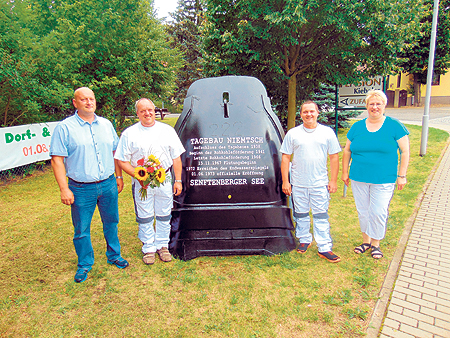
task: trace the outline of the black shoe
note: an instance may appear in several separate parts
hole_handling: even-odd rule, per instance
[[[81,283],[85,281],[87,278],[88,271],[87,271],[83,269],[78,269],[74,277],[74,281],[77,283]]]
[[[332,251],[327,251],[329,252],[318,252],[318,255],[322,258],[326,259],[330,262],[332,263],[336,263],[340,261],[340,257],[334,254]]]
[[[301,254],[304,254],[311,245],[313,243],[300,243],[297,249],[297,252]]]
[[[121,257],[114,261],[110,261],[108,258],[107,263],[110,264],[115,265],[117,267],[121,269],[128,267],[129,265],[128,261],[127,261]]]

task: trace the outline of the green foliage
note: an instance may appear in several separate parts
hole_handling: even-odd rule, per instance
[[[410,39],[399,55],[399,60],[398,65],[402,71],[412,74],[418,74],[417,81],[422,84],[426,84],[428,67],[433,9],[433,5],[434,1],[427,0],[420,17],[420,29],[416,31],[414,35],[410,36]],[[439,13],[437,30],[434,69],[434,74],[445,74],[450,64],[450,0],[441,0],[439,4]]]
[[[169,23],[166,27],[167,31],[173,39],[171,45],[177,48],[183,53],[184,65],[178,72],[176,82],[177,90],[174,94],[173,99],[174,103],[181,105],[186,97],[187,90],[192,83],[203,77],[202,73],[201,56],[202,53],[201,46],[200,26],[202,22],[202,17],[203,7],[202,0],[179,0],[177,11],[171,14],[175,21]]]
[[[369,76],[387,74],[395,60],[395,56],[403,45],[405,37],[417,26],[415,19],[418,2],[386,0],[382,1],[360,1],[346,0],[336,1],[320,0],[308,2],[301,2],[294,0],[247,0],[235,1],[207,0],[203,30],[205,54],[205,75],[249,75],[257,77],[265,84],[272,99],[278,110],[288,108],[288,128],[292,127],[297,109],[297,94],[301,101],[322,83],[350,84]]]
[[[98,109],[97,113],[111,119],[116,116],[119,126],[131,112],[130,108],[135,100],[142,96],[153,98],[170,95],[174,88],[175,73],[182,62],[177,50],[169,45],[162,24],[154,18],[152,4],[146,0],[105,0],[99,1],[91,0],[69,1],[25,0],[9,2],[1,5],[0,30],[2,37],[0,44],[1,65],[0,70],[0,111],[4,117],[2,126],[60,119],[73,111],[71,100],[74,89],[84,85],[92,88],[96,94]]]
[[[318,116],[318,122],[325,125],[335,128],[336,115],[335,112],[335,86],[322,83],[304,100],[309,99],[317,103],[320,112]],[[362,111],[354,110],[338,110],[338,128],[350,128],[349,118],[350,119],[360,115]],[[285,111],[279,111],[280,122],[285,130],[287,129],[287,115]],[[296,115],[296,126],[302,123],[299,112],[300,106]]]
[[[416,102],[420,102],[421,95],[420,90],[420,84],[426,84],[427,79],[432,23],[433,9],[434,1],[430,0],[425,0],[425,4],[419,16],[420,26],[413,34],[409,36],[404,47],[398,54],[398,70],[404,72],[414,75],[414,92],[416,98]],[[433,70],[435,75],[445,74],[450,66],[450,0],[441,0],[439,4],[438,23],[436,35],[436,45]]]
[[[335,87],[331,85],[325,84],[319,84],[319,87],[314,92],[310,98],[317,103],[319,107],[320,113],[318,117],[318,122],[331,127],[335,128],[336,121],[335,106]],[[349,119],[360,115],[362,111],[352,110],[338,110],[338,128],[350,128]]]

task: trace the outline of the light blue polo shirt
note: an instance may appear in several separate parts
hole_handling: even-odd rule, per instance
[[[50,156],[56,155],[65,157],[65,161],[66,175],[75,181],[88,183],[106,179],[115,172],[113,153],[117,147],[119,139],[110,121],[96,115],[92,123],[87,122],[80,118],[77,112],[76,113],[60,122],[55,128],[51,139],[50,150]]]

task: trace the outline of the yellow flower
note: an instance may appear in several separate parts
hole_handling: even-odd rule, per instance
[[[161,183],[165,181],[165,170],[163,169],[159,169],[156,174],[156,176],[159,182]]]
[[[155,155],[151,155],[148,157],[149,161],[153,161],[156,165],[159,165],[160,163],[159,159],[154,156]]]
[[[145,181],[148,177],[149,175],[146,169],[147,168],[141,167],[136,167],[135,169],[135,173],[134,177],[139,180],[141,181]]]

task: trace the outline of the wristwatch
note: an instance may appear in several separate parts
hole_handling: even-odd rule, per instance
[[[180,183],[182,183],[182,180],[175,180],[175,182]]]

